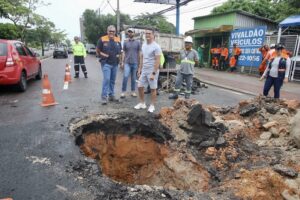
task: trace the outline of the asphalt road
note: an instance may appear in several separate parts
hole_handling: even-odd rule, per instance
[[[67,173],[66,169],[70,162],[74,162],[84,158],[79,149],[74,143],[74,139],[69,133],[67,128],[69,121],[73,118],[82,117],[90,114],[129,111],[147,114],[146,111],[134,111],[133,107],[139,101],[135,98],[129,97],[119,103],[110,104],[106,106],[102,106],[100,102],[100,97],[102,74],[99,63],[93,55],[87,57],[86,62],[89,78],[86,80],[81,72],[79,79],[73,81],[69,86],[69,90],[63,90],[64,71],[66,63],[72,64],[72,55],[67,59],[47,59],[42,61],[43,72],[48,74],[56,100],[59,104],[55,106],[45,108],[40,106],[41,100],[41,81],[34,80],[29,82],[28,89],[25,93],[19,93],[12,91],[10,87],[0,87],[0,198],[11,197],[15,200],[31,200],[76,199],[94,199],[95,195],[92,189],[81,183],[85,180],[80,180],[71,173]],[[213,104],[225,106],[237,104],[240,100],[249,98],[250,96],[210,86],[206,89],[201,89],[200,94],[191,96],[205,104]],[[157,107],[157,113],[160,107],[172,105],[172,101],[168,100],[168,94],[161,93],[158,98],[159,105]],[[116,95],[120,94],[122,75],[120,71],[116,83]]]

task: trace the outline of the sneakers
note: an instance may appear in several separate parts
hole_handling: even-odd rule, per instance
[[[74,78],[79,78],[79,74],[75,74]]]
[[[154,105],[150,105],[148,109],[148,112],[152,113],[156,110],[155,109]]]
[[[144,103],[141,103],[137,104],[134,108],[138,110],[141,109],[146,109],[146,104]]]
[[[88,78],[87,73],[84,73],[84,77],[87,78]]]
[[[105,97],[102,97],[101,102],[102,105],[107,105],[108,101],[109,100]]]
[[[123,98],[121,99],[125,98],[125,93],[121,93],[120,98]]]
[[[137,94],[134,92],[132,92],[131,96],[133,97],[137,97]]]

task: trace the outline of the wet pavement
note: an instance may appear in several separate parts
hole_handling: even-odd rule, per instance
[[[0,184],[0,198],[11,197],[15,200],[34,199],[40,200],[47,199],[98,199],[94,189],[89,187],[88,180],[83,179],[75,174],[67,171],[70,166],[70,162],[74,162],[84,159],[84,156],[74,142],[74,137],[69,134],[68,127],[69,121],[74,118],[83,117],[91,114],[129,112],[137,112],[142,115],[147,115],[146,111],[134,111],[133,107],[138,101],[136,98],[128,97],[120,102],[102,106],[100,102],[100,97],[102,74],[100,70],[100,65],[94,55],[89,55],[86,59],[89,79],[85,79],[81,73],[80,78],[72,81],[68,90],[63,90],[64,81],[65,65],[68,63],[72,65],[71,56],[67,59],[54,59],[50,58],[42,61],[43,72],[48,74],[49,78],[55,98],[59,104],[55,106],[45,108],[40,106],[41,100],[41,81],[31,80],[28,85],[28,90],[24,93],[17,93],[6,87],[0,87],[0,175],[1,179]],[[240,100],[249,98],[250,96],[240,93],[211,86],[206,89],[200,89],[200,94],[191,96],[204,104],[213,104],[223,106],[227,106],[236,105]],[[158,98],[157,113],[161,107],[172,105],[173,101],[168,100],[168,94],[161,92]],[[113,191],[115,186],[109,179],[103,177],[104,187],[97,190],[109,191]],[[121,72],[119,72],[116,85],[116,95],[120,94],[121,84]]]

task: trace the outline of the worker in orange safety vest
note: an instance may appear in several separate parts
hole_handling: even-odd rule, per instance
[[[220,64],[220,68],[219,69],[221,70],[225,70],[226,66],[226,62],[228,58],[229,53],[228,48],[227,49],[225,44],[223,44],[221,50]]]
[[[219,43],[216,48],[212,48],[211,50],[212,60],[212,65],[213,69],[218,69],[219,67],[219,61],[221,53],[221,49]]]
[[[234,42],[232,51],[229,64],[230,66],[230,72],[232,72],[236,70],[238,68],[236,68],[238,60],[238,57],[241,55],[242,51],[239,47],[238,48],[236,42],[235,44]]]
[[[259,48],[260,53],[261,51],[262,57],[262,61],[259,67],[259,72],[261,76],[264,72],[266,68],[267,63],[266,62],[265,57],[267,56],[268,52],[270,49],[268,45],[263,45],[263,46]]]

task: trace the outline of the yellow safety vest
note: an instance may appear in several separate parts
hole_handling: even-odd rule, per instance
[[[160,62],[160,66],[162,67],[165,61],[164,55],[162,54],[161,53]]]
[[[72,46],[73,50],[73,55],[76,56],[82,56],[86,57],[86,50],[84,46],[81,42],[78,42],[76,45],[75,41]]]

